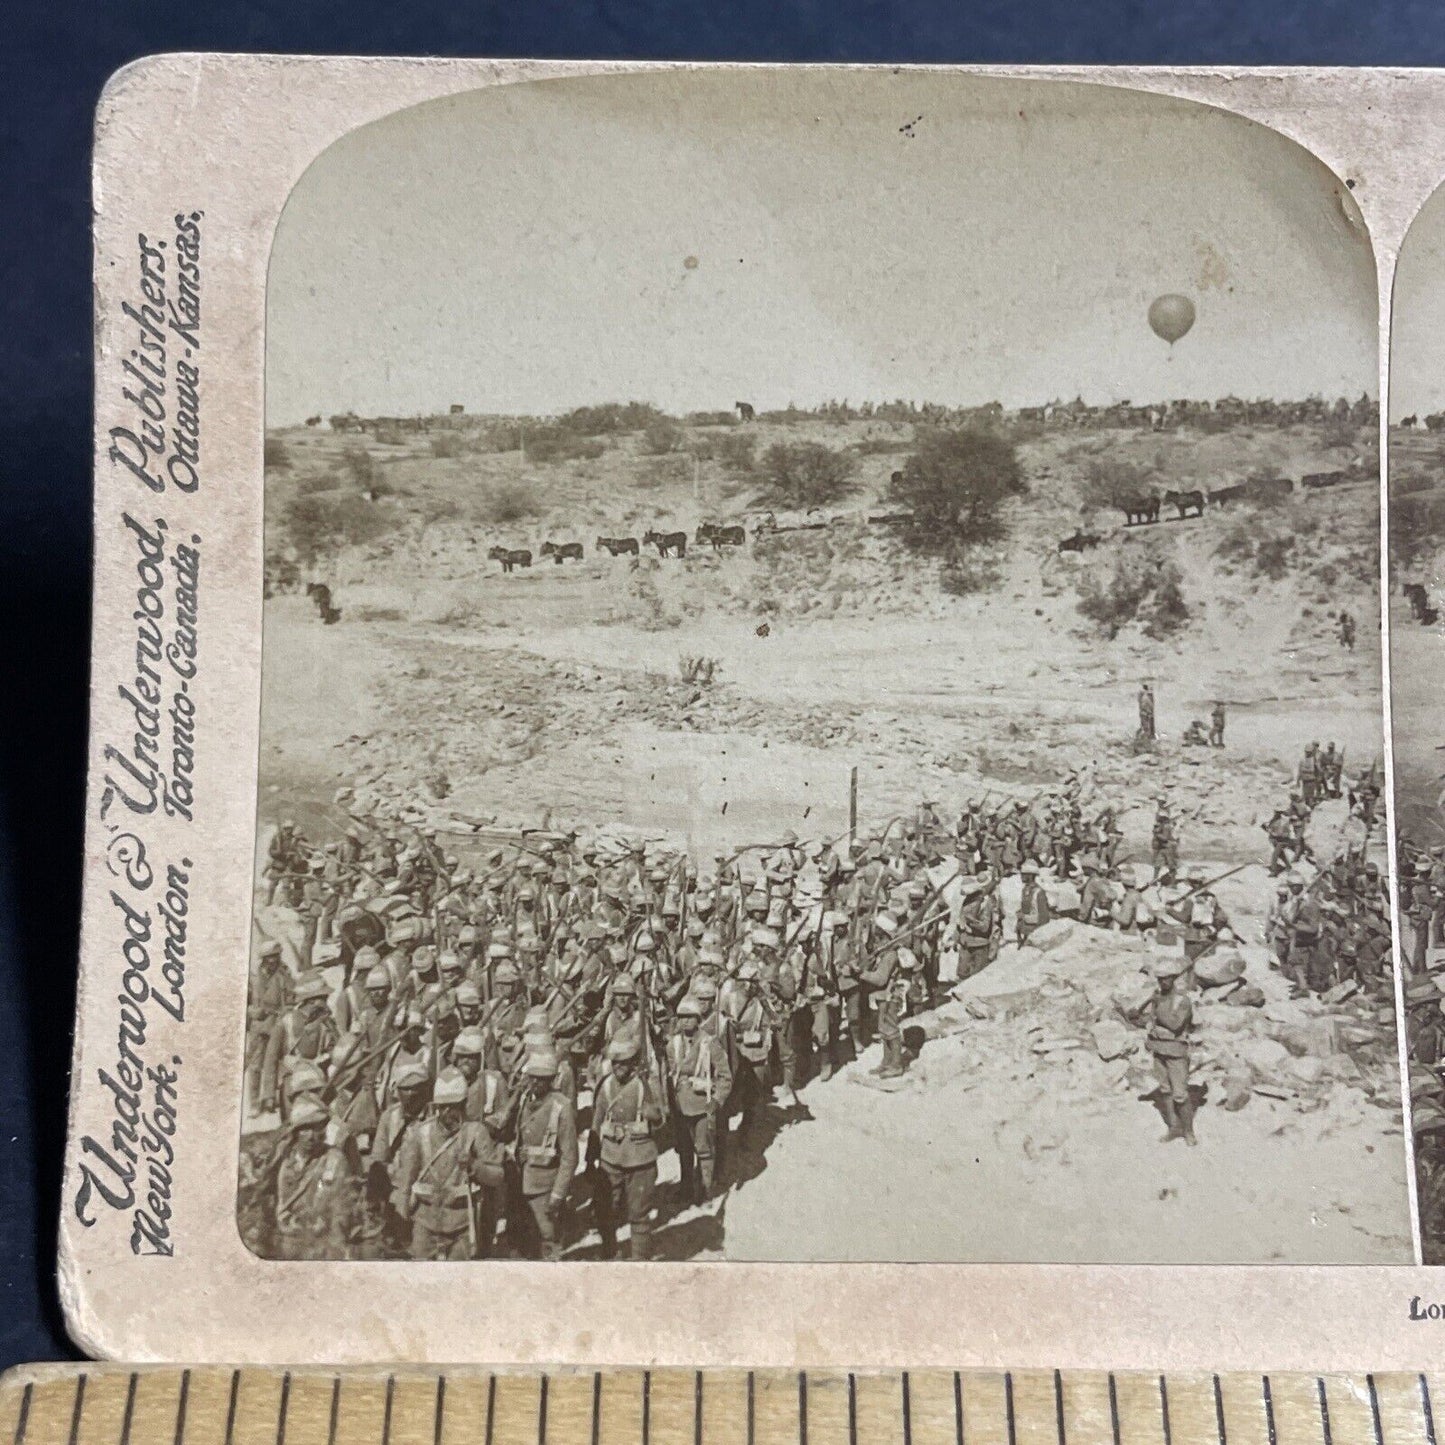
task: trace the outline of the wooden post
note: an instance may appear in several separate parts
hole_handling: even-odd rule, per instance
[[[858,769],[855,764],[850,770],[849,793],[849,838],[850,844],[856,842],[857,832],[858,776]]]

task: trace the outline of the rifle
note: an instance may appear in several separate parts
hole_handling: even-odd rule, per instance
[[[1197,885],[1174,902],[1180,903],[1200,892],[1210,889],[1219,882],[1242,871],[1246,868],[1256,865],[1253,860],[1232,868],[1210,880]]]

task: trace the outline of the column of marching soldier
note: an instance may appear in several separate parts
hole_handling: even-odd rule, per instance
[[[277,1144],[249,1182],[265,1225],[258,1247],[278,1257],[472,1259],[500,1253],[554,1259],[581,1229],[575,1183],[582,1163],[603,1256],[650,1256],[660,1146],[677,1150],[681,1179],[674,1207],[707,1201],[759,1139],[766,1104],[881,1043],[875,1075],[895,1079],[909,1067],[903,1020],[941,997],[943,958],[965,979],[997,957],[1005,929],[999,881],[1018,874],[1022,892],[1011,930],[1020,947],[1056,912],[1040,875],[1070,884],[1060,911],[1096,927],[1176,934],[1153,962],[1161,999],[1148,1035],[1165,1096],[1187,1075],[1189,1019],[1181,1002],[1194,961],[1233,933],[1201,871],[1180,868],[1177,833],[1166,798],[1158,798],[1149,867],[1123,859],[1116,806],[1084,807],[1080,782],[992,807],[973,799],[949,828],[929,802],[870,838],[830,843],[796,838],[720,856],[705,870],[684,855],[539,832],[469,868],[438,845],[434,829],[352,815],[342,839],[316,847],[286,821],[271,842],[263,892],[301,917],[300,971],[287,967],[279,941],[261,942],[248,1010],[247,1105],[250,1116],[279,1115]],[[1389,931],[1378,872],[1359,851],[1343,853],[1306,885],[1302,826],[1282,849],[1270,824],[1276,865],[1289,868],[1267,930],[1281,967],[1316,991],[1350,975],[1373,987],[1387,965]],[[1357,785],[1362,812],[1379,796],[1373,768]],[[1290,807],[1304,816],[1325,795],[1295,788]],[[1173,1138],[1193,1133],[1166,1108]]]

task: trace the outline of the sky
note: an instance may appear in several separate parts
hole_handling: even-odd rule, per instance
[[[446,411],[552,414],[584,403],[637,399],[677,412],[868,399],[1028,405],[1081,394],[1092,403],[1174,397],[1355,395],[1377,389],[1374,267],[1352,199],[1327,168],[1274,132],[1206,107],[1110,88],[922,73],[759,71],[573,78],[481,91],[411,108],[348,134],[320,155],[298,182],[279,224],[268,279],[267,424],[351,409],[365,415]],[[1171,349],[1145,323],[1149,300],[1165,291],[1188,294],[1198,309],[1194,329]]]
[[[1389,411],[1392,421],[1411,414],[1419,417],[1445,410],[1445,186],[1429,197],[1407,233],[1398,258],[1393,296]]]

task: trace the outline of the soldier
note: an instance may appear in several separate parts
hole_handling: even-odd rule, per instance
[[[668,1042],[668,1065],[675,1103],[674,1138],[680,1162],[682,1196],[691,1203],[705,1203],[714,1190],[718,1112],[731,1093],[732,1075],[726,1052],[714,1034],[701,1032],[703,1008],[697,999],[689,995],[681,1000],[677,1009],[678,1030]]]
[[[1152,860],[1156,882],[1163,883],[1172,882],[1178,867],[1178,839],[1167,799],[1161,795],[1158,800],[1151,838],[1152,846]]]
[[[271,1035],[279,1028],[290,1003],[290,977],[282,962],[282,945],[277,941],[269,940],[260,947],[257,971],[248,995],[245,1061],[246,1098],[250,1113],[264,1112],[262,1083]]]
[[[261,1071],[260,1087],[262,1112],[271,1112],[279,1106],[287,1074],[300,1059],[310,1060],[324,1070],[329,1066],[330,1055],[339,1034],[328,1006],[328,988],[319,973],[300,978],[295,987],[296,1005],[284,1014],[268,1040]]]
[[[1189,1090],[1190,1046],[1188,1035],[1193,1023],[1192,1005],[1185,990],[1186,960],[1181,953],[1164,955],[1154,962],[1153,971],[1157,980],[1157,991],[1149,1009],[1150,1022],[1146,1041],[1158,1083],[1158,1094],[1168,1129],[1164,1139],[1166,1143],[1181,1137],[1191,1146],[1198,1144],[1193,1129],[1194,1103]]]
[[[315,1098],[309,1095],[298,1099],[290,1124],[290,1134],[276,1174],[275,1219],[275,1248],[278,1259],[309,1260],[344,1258],[347,1252],[355,1207],[355,1183],[340,1149],[328,1145],[326,1135],[331,1120],[327,1109]]]
[[[1027,942],[1035,930],[1051,921],[1052,914],[1048,896],[1038,882],[1039,865],[1030,858],[1022,864],[1023,885],[1016,923],[1016,942],[1020,948]]]
[[[1280,873],[1286,870],[1293,860],[1293,832],[1288,812],[1283,808],[1276,808],[1267,824],[1263,825],[1270,843],[1272,852],[1269,868],[1270,873]]]
[[[985,873],[960,882],[960,902],[955,924],[955,936],[959,953],[958,975],[961,980],[972,976],[988,965],[996,918],[995,900],[991,890],[991,878]]]
[[[1290,887],[1287,881],[1281,881],[1276,888],[1276,897],[1266,921],[1265,933],[1282,973],[1289,978],[1294,977],[1290,962],[1290,947],[1292,939],[1292,920],[1293,908],[1290,901]]]
[[[497,963],[493,973],[493,981],[496,992],[487,1021],[484,1058],[486,1067],[510,1076],[514,1074],[522,1056],[522,1037],[528,1005],[522,986],[521,974],[505,952]]]
[[[423,1119],[431,1088],[431,1077],[425,1066],[415,1060],[402,1064],[393,1077],[395,1100],[383,1110],[377,1125],[367,1166],[367,1190],[386,1188],[389,1234],[397,1249],[405,1249],[409,1236],[409,1224],[406,1218],[392,1210],[389,1183],[394,1162],[407,1136]]]
[[[1149,681],[1143,681],[1138,696],[1139,730],[1141,738],[1151,741],[1156,738],[1155,710],[1155,698]]]
[[[1290,919],[1291,923],[1290,963],[1295,981],[1308,986],[1321,975],[1317,956],[1322,919],[1320,904],[1313,890],[1305,891],[1303,876],[1296,872],[1291,875]]]
[[[1338,619],[1338,632],[1341,645],[1349,650],[1354,651],[1356,636],[1356,623],[1349,611],[1341,610]]]
[[[1225,746],[1225,729],[1226,721],[1225,706],[1222,701],[1216,700],[1213,705],[1210,716],[1210,725],[1208,741],[1210,746],[1222,748]]]
[[[1319,759],[1320,778],[1323,795],[1334,800],[1342,796],[1342,781],[1343,753],[1337,750],[1334,741],[1329,741]]]
[[[875,918],[875,928],[884,941],[869,965],[860,974],[862,983],[871,990],[878,1017],[878,1037],[882,1047],[881,1060],[869,1071],[885,1079],[903,1076],[906,1068],[902,1034],[902,1021],[907,1011],[909,983],[903,964],[903,954],[908,951],[893,941],[898,931],[897,921],[885,911]]]
[[[393,1208],[411,1223],[410,1257],[414,1260],[465,1260],[479,1257],[475,1189],[481,1174],[491,1174],[479,1157],[478,1138],[482,1127],[465,1119],[468,1088],[466,1078],[456,1069],[446,1068],[438,1075],[433,1091],[433,1113],[408,1133],[397,1156],[393,1176]]]
[[[575,1112],[569,1099],[553,1086],[559,1062],[555,1054],[539,1051],[527,1056],[521,1066],[525,1086],[518,1096],[515,1152],[517,1164],[515,1187],[519,1207],[510,1216],[517,1222],[519,1251],[526,1257],[556,1260],[561,1257],[562,1214],[578,1162],[578,1142]]]
[[[1227,917],[1212,892],[1204,886],[1203,870],[1191,869],[1184,880],[1192,890],[1167,908],[1170,916],[1182,925],[1185,957],[1191,965],[1213,949],[1221,939],[1232,939],[1233,935]]]
[[[1297,771],[1297,779],[1305,806],[1311,809],[1319,803],[1322,793],[1318,742],[1312,742],[1306,745],[1304,754]]]
[[[597,1088],[588,1150],[594,1167],[594,1206],[602,1236],[605,1258],[618,1257],[617,1228],[624,1221],[630,1226],[631,1259],[645,1260],[651,1257],[651,1216],[656,1185],[658,1152],[654,1132],[664,1121],[664,1108],[642,1066],[639,1042],[630,1032],[615,1037],[607,1051],[612,1070]]]

